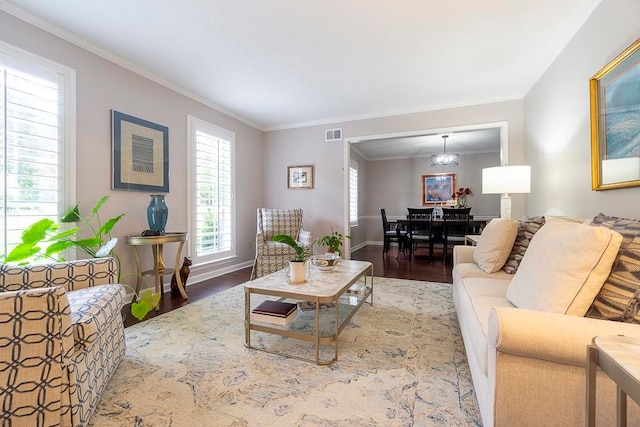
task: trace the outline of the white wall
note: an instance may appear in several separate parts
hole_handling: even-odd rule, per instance
[[[169,231],[187,231],[187,175],[186,123],[188,113],[236,133],[237,186],[238,258],[203,268],[193,268],[188,283],[192,283],[201,275],[218,275],[251,262],[255,255],[255,209],[262,205],[262,159],[263,148],[261,131],[151,81],[7,14],[0,11],[0,40],[77,70],[77,121],[76,125],[77,153],[77,199],[80,203],[81,212],[88,212],[101,196],[110,194],[110,198],[101,211],[102,220],[121,213],[126,215],[115,228],[114,235],[120,239],[115,251],[122,260],[122,274],[135,272],[132,249],[124,243],[124,236],[147,229],[146,208],[149,202],[149,194],[144,192],[120,191],[111,190],[111,124],[110,113],[112,109],[169,127],[170,193],[165,197],[170,210],[167,227]],[[165,263],[172,266],[177,245],[168,245],[165,249]],[[145,268],[151,268],[151,250],[145,246],[143,256],[148,263]],[[128,283],[134,283],[134,276],[129,276]]]
[[[636,0],[604,0],[597,8],[551,66],[525,97],[524,103],[526,159],[532,166],[532,192],[528,198],[528,213],[533,214],[556,214],[582,216],[590,216],[600,212],[611,215],[635,218],[640,217],[640,187],[596,192],[591,190],[591,159],[589,79],[609,62],[640,37],[638,22],[640,15],[640,2]]]
[[[344,142],[324,143],[324,129],[342,128],[345,139],[360,137],[500,122],[508,122],[508,160],[510,164],[524,164],[522,100],[496,103],[354,121],[267,132],[265,138],[265,159],[264,200],[266,206],[277,208],[303,208],[305,213],[305,227],[311,229],[314,235],[326,234],[331,226],[343,229],[344,195],[343,172],[344,161]],[[396,206],[418,206],[421,198],[420,176],[429,169],[423,169],[424,159],[416,159],[417,165],[383,178],[374,176],[370,169],[367,173],[367,182],[375,181],[372,186],[383,180],[385,190],[393,186],[397,199]],[[313,190],[286,190],[286,169],[288,165],[299,165],[315,164],[316,186]],[[366,216],[373,227],[379,217],[379,200],[368,190],[366,209],[360,216]],[[524,195],[513,195],[513,218],[524,216]],[[481,193],[480,181],[463,184]],[[389,205],[392,214],[399,213]],[[377,168],[370,162],[369,168]],[[474,197],[468,200],[473,203]],[[372,234],[368,231],[367,238]]]

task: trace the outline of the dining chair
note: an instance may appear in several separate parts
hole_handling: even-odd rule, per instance
[[[444,242],[443,257],[443,264],[447,262],[449,243],[452,243],[452,247],[457,244],[465,244],[465,237],[468,233],[470,214],[471,208],[443,208],[443,235],[442,237]]]
[[[408,210],[409,227],[408,232],[408,244],[410,251],[410,258],[412,260],[419,243],[428,243],[429,247],[429,256],[432,260],[433,250],[433,241],[432,224],[434,208],[407,208]]]
[[[391,241],[398,241],[398,251],[396,254],[396,258],[401,250],[404,253],[406,245],[407,236],[407,232],[399,229],[388,222],[385,208],[380,208],[381,218],[382,218],[383,230],[384,241],[383,242],[383,255],[389,250]]]

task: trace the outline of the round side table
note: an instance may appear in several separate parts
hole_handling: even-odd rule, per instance
[[[136,261],[138,276],[136,288],[136,294],[140,293],[139,292],[143,276],[152,275],[155,277],[155,288],[156,292],[162,292],[162,282],[163,276],[172,274],[178,272],[175,276],[178,288],[182,297],[186,300],[188,296],[185,291],[179,272],[181,261],[181,255],[184,244],[188,239],[188,232],[168,232],[164,235],[160,236],[151,236],[131,235],[125,237],[125,242],[129,245],[133,247]],[[163,261],[163,245],[169,243],[179,243],[175,261],[175,268],[166,268]],[[152,245],[154,264],[152,270],[143,271],[140,255],[137,246]],[[159,305],[155,308],[159,309]]]

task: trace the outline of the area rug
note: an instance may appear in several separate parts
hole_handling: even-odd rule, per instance
[[[244,297],[241,285],[126,329],[127,354],[106,389],[91,421],[92,426],[347,426],[480,426],[481,422],[452,300],[451,284],[381,278],[375,278],[374,305],[363,305],[339,337],[339,360],[328,367],[246,348],[244,344]],[[258,339],[259,345],[298,345],[299,341],[272,336]]]

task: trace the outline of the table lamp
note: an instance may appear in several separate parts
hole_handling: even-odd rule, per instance
[[[530,193],[531,179],[531,166],[502,166],[496,167],[486,168],[482,170],[482,194],[502,194],[500,210],[500,216],[503,218],[511,218],[511,200],[510,193]]]

